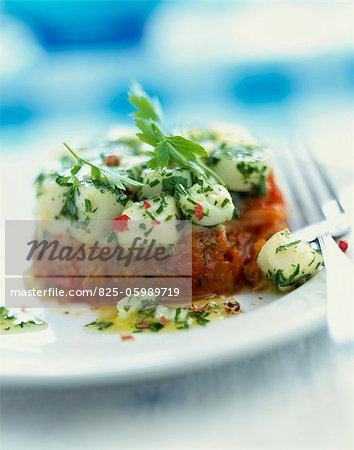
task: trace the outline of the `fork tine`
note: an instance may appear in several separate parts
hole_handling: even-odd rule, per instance
[[[287,180],[285,174],[286,170],[284,168],[285,162],[281,156],[277,155],[277,156],[274,162],[274,167],[278,182],[281,187],[286,201],[288,221],[289,225],[292,230],[297,230],[303,228],[308,224],[301,210],[301,206],[295,197],[289,184],[289,180]]]
[[[290,149],[287,143],[283,148],[283,152],[285,155],[287,160],[287,164],[283,164],[283,169],[287,180],[291,190],[307,223],[310,224],[322,221],[325,218],[316,198],[311,185],[304,175],[303,169],[299,160]]]
[[[312,181],[307,183],[315,200],[320,207],[324,216],[328,220],[332,220],[342,214],[344,210],[339,203],[336,197],[337,197],[334,191],[329,188],[328,184],[320,172],[318,163],[314,159],[308,145],[302,144],[296,146],[296,149],[303,158],[306,163],[304,165],[304,172],[307,174],[306,179]]]
[[[305,217],[310,224],[315,224],[311,228],[313,232],[313,236],[307,240],[311,241],[317,238],[322,252],[325,264],[327,291],[327,320],[330,333],[335,342],[349,342],[354,339],[353,333],[351,308],[352,284],[354,277],[353,265],[347,257],[340,250],[332,236],[349,231],[350,225],[343,228],[338,219],[346,218],[346,214],[342,210],[340,203],[336,201],[336,197],[322,178],[315,161],[308,153],[304,147],[295,147],[296,157],[290,150],[288,146],[284,146],[284,151],[288,159],[288,164],[283,164],[283,168],[292,191]],[[336,213],[335,221],[331,215],[331,211]],[[301,163],[298,156],[303,158]],[[336,225],[332,230],[332,225]],[[335,228],[337,229],[334,235]]]
[[[312,165],[314,165],[322,180],[327,189],[332,201],[334,201],[336,205],[336,212],[344,215],[346,211],[335,189],[332,181],[329,176],[327,172],[318,162],[315,157],[314,153],[311,148],[307,143],[305,149],[308,151],[308,152]]]

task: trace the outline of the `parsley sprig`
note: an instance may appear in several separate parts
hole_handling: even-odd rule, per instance
[[[109,169],[100,167],[78,155],[65,143],[63,144],[67,149],[74,157],[76,161],[76,163],[71,170],[72,177],[74,177],[79,171],[83,165],[87,165],[91,167],[91,172],[92,178],[98,180],[107,182],[112,188],[117,188],[123,190],[125,190],[126,185],[141,186],[141,183],[132,179],[127,176],[120,170],[113,171]]]
[[[137,110],[133,112],[133,116],[144,120],[160,121],[162,116],[160,104],[156,98],[152,99],[150,98],[138,83],[134,83],[129,91],[128,96],[130,102]]]
[[[151,154],[152,158],[147,162],[147,166],[152,169],[165,168],[169,168],[176,166],[189,170],[204,178],[213,177],[219,184],[224,184],[221,178],[210,168],[201,161],[201,157],[207,157],[208,155],[204,148],[200,145],[192,141],[181,136],[167,134],[163,132],[156,122],[160,122],[161,115],[154,106],[154,101],[144,92],[140,86],[134,86],[129,93],[129,99],[131,103],[137,110],[133,113],[135,123],[140,132],[137,133],[137,137],[143,142],[153,146],[154,150]]]

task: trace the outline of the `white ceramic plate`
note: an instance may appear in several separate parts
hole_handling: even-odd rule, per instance
[[[296,339],[325,325],[325,274],[322,272],[296,291],[284,295],[249,293],[236,296],[245,310],[243,314],[213,323],[204,328],[198,328],[185,332],[135,335],[134,341],[121,341],[119,335],[89,333],[82,327],[94,317],[87,311],[76,315],[64,315],[63,311],[50,309],[45,312],[45,319],[50,325],[48,329],[37,332],[13,335],[0,336],[2,383],[7,385],[54,384],[58,385],[69,384],[101,383],[109,380],[124,381],[175,374],[247,355],[290,339]],[[17,177],[23,181],[5,205],[6,216],[11,219],[30,218],[33,205],[33,193],[31,182],[42,160],[42,154],[25,160],[21,163],[9,159],[5,167],[3,182],[16,170]]]
[[[121,341],[119,335],[88,333],[82,326],[92,318],[87,310],[80,315],[64,315],[63,311],[48,309],[45,318],[51,324],[47,330],[30,333],[2,336],[0,341],[2,376],[3,384],[19,385],[28,384],[81,384],[109,380],[124,381],[184,372],[208,364],[214,364],[229,358],[234,358],[257,351],[290,338],[296,338],[323,325],[325,317],[325,289],[324,274],[321,273],[305,285],[286,296],[264,295],[261,301],[258,294],[245,294],[237,296],[245,310],[243,314],[184,332],[134,335],[134,341]]]

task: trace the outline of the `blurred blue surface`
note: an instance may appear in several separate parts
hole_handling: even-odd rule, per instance
[[[126,115],[130,110],[125,91],[132,80],[137,80],[161,98],[168,121],[172,124],[219,122],[240,122],[262,132],[288,129],[308,120],[312,115],[352,109],[352,92],[354,84],[354,60],[350,14],[352,9],[348,2],[323,2],[313,3],[293,1],[259,3],[223,1],[196,2],[192,1],[30,1],[5,0],[1,17],[2,46],[1,87],[1,135],[4,149],[28,140],[50,135],[54,141],[76,130],[87,131],[87,138],[102,135],[108,127],[117,122],[130,120]]]
[[[144,24],[148,16],[159,1],[155,0],[140,1],[132,0],[123,2],[107,0],[93,0],[85,1],[79,0],[61,1],[57,0],[35,1],[29,0],[25,1],[11,0],[5,0],[4,7],[7,13],[27,23],[35,32],[41,44],[49,50],[54,50],[61,47],[100,46],[115,43],[129,45],[135,45],[141,40]]]

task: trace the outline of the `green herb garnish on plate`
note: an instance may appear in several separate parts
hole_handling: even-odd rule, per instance
[[[134,86],[129,93],[129,100],[136,110],[133,114],[135,123],[140,132],[137,133],[137,137],[143,142],[150,145],[155,149],[151,153],[152,158],[147,161],[147,167],[152,169],[165,168],[172,168],[176,166],[189,170],[198,175],[206,179],[210,177],[214,178],[220,184],[224,184],[221,178],[209,167],[202,162],[202,158],[208,156],[207,152],[202,146],[197,143],[178,135],[173,136],[162,131],[162,127],[157,124],[160,120],[161,115],[156,109],[153,102],[145,92],[140,87]]]

